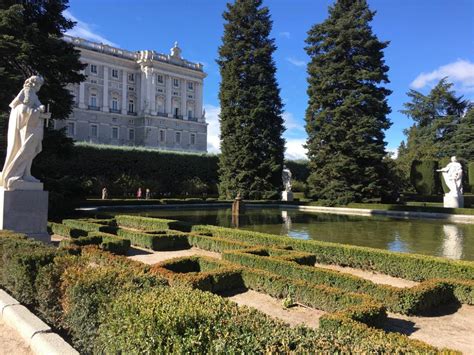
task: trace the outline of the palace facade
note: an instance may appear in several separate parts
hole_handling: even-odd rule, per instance
[[[159,149],[198,152],[207,152],[207,125],[203,108],[203,81],[205,75],[202,64],[190,62],[182,58],[180,49],[176,42],[169,55],[161,54],[151,50],[133,52],[65,35],[64,40],[73,43],[77,49],[81,51],[81,62],[88,64],[84,71],[87,79],[78,85],[72,85],[68,87],[75,99],[73,113],[66,121],[55,120],[55,129],[66,128],[67,135],[75,140],[101,144],[139,146]]]

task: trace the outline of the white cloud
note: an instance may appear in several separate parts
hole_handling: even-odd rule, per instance
[[[303,159],[307,159],[307,150],[302,146],[306,143],[306,139],[302,138],[297,138],[299,139],[286,139],[286,143],[285,158],[291,160]]]
[[[208,124],[207,147],[208,153],[220,153],[220,123],[219,121],[220,107],[214,106],[209,104],[205,104],[204,108],[206,112],[206,121]]]
[[[444,65],[429,73],[420,73],[410,85],[413,89],[419,89],[434,84],[441,79],[448,76],[448,81],[452,82],[456,85],[456,89],[463,92],[474,92],[474,63],[467,60],[458,59],[457,61]]]
[[[297,59],[293,57],[289,57],[285,59],[292,64],[299,67],[302,67],[307,65],[307,63],[306,61]]]
[[[284,38],[289,39],[291,38],[291,36],[290,32],[284,31],[286,32],[281,32],[280,31],[279,36]]]
[[[282,116],[284,120],[284,125],[286,128],[288,133],[291,130],[296,130],[300,131],[304,130],[304,124],[297,121],[293,114],[290,112],[285,112],[287,111],[283,112]]]
[[[94,28],[95,26],[82,21],[76,18],[70,11],[66,10],[62,13],[66,18],[76,22],[76,25],[71,29],[66,32],[66,34],[71,36],[78,37],[96,42],[103,43],[111,46],[118,47],[118,45],[106,39],[106,38],[95,32]]]

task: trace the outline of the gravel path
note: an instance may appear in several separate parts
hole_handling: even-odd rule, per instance
[[[15,329],[12,328],[7,325],[0,319],[0,355],[32,355],[30,348],[20,336]]]

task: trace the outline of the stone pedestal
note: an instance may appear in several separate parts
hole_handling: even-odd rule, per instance
[[[456,196],[446,195],[445,195],[443,200],[445,209],[446,208],[463,208],[464,206],[464,200],[463,195]]]
[[[30,237],[46,242],[50,242],[50,237],[47,231],[48,205],[48,192],[40,190],[16,190],[10,191],[0,188],[0,230],[10,230],[28,235]]]
[[[284,201],[293,201],[293,193],[290,191],[283,191],[281,194],[281,200]]]

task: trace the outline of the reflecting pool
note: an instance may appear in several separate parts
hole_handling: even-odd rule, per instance
[[[371,217],[340,215],[298,211],[291,209],[267,208],[251,207],[237,220],[232,221],[231,208],[210,208],[202,209],[184,208],[176,209],[130,210],[117,212],[122,213],[181,220],[197,224],[208,224],[226,227],[238,227],[243,229],[282,235],[287,235],[294,238],[319,240],[340,243],[371,247],[394,251],[439,256],[455,259],[474,260],[474,224],[458,224],[438,220],[416,219],[400,219],[378,216]]]

